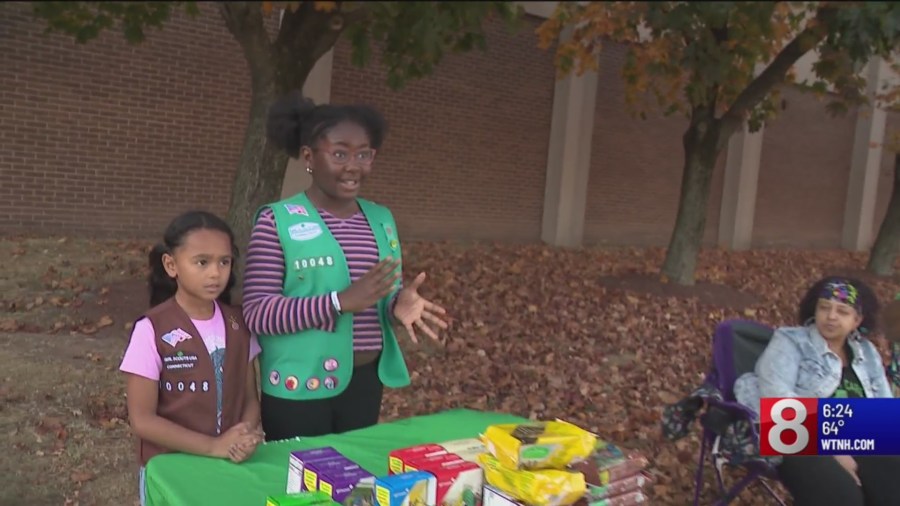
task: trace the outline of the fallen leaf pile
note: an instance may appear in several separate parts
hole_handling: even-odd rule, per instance
[[[657,272],[665,254],[662,249],[568,250],[542,246],[500,245],[465,246],[443,243],[413,243],[406,246],[404,276],[407,281],[423,270],[428,276],[420,293],[445,307],[452,319],[451,328],[442,335],[443,343],[434,343],[421,335],[419,346],[401,338],[413,379],[411,387],[386,391],[383,418],[387,420],[461,407],[508,412],[535,419],[563,418],[578,424],[615,443],[642,451],[650,460],[655,479],[652,504],[681,506],[693,502],[693,478],[699,451],[698,430],[678,442],[664,441],[659,430],[662,407],[683,397],[702,381],[709,364],[711,335],[716,324],[728,318],[746,318],[773,325],[794,324],[797,303],[811,283],[825,274],[859,275],[866,255],[846,252],[802,251],[702,252],[694,288],[661,283]],[[94,301],[113,297],[90,279],[103,269],[91,263],[95,270],[72,282],[56,273],[42,280],[42,292],[21,292],[4,314],[0,306],[0,330],[13,328],[8,322],[33,302],[36,307],[85,300],[85,294],[94,294]],[[77,417],[105,433],[126,433],[127,419],[119,383],[116,391],[97,396],[78,408]],[[108,249],[106,255],[120,254],[112,267],[141,289],[143,244],[126,249]],[[94,343],[77,357],[79,368],[101,365],[113,376],[122,349],[120,340],[107,348]],[[41,451],[51,451],[73,435],[65,420],[50,420],[27,429],[51,444]],[[77,461],[65,474],[77,486],[69,502],[76,505],[81,487],[97,486],[94,477],[122,470],[102,470]],[[118,312],[108,312],[73,328],[70,322],[57,329],[87,333],[93,328],[123,328],[129,321]],[[898,279],[865,278],[884,301],[900,290]],[[770,504],[757,489],[743,493],[740,504]],[[715,480],[707,467],[703,504],[712,503]],[[60,339],[93,339],[100,343],[106,338],[59,334]],[[66,272],[77,272],[81,266],[73,261]],[[45,288],[55,281],[59,294]],[[106,276],[104,283],[116,282],[115,277]]]
[[[663,439],[659,428],[662,408],[687,394],[702,381],[711,357],[711,336],[716,324],[727,318],[746,318],[773,325],[795,323],[796,304],[813,281],[832,272],[851,276],[864,265],[864,255],[841,252],[758,251],[750,252],[705,251],[701,256],[695,288],[665,287],[658,290],[680,292],[680,296],[661,296],[640,288],[656,282],[664,251],[657,249],[563,251],[541,246],[487,246],[465,249],[448,244],[414,244],[407,255],[405,279],[427,271],[423,295],[443,305],[455,320],[442,346],[404,344],[414,382],[410,388],[387,391],[383,414],[395,418],[459,407],[508,412],[536,419],[563,418],[579,424],[614,442],[643,451],[651,460],[656,480],[653,504],[691,504],[699,447],[698,432],[673,444]],[[900,290],[897,280],[869,279],[883,301]],[[768,504],[757,490],[742,494],[743,504]],[[705,497],[710,500],[714,479],[708,467]],[[635,290],[613,279],[636,279]],[[749,306],[734,302],[756,300]]]
[[[109,284],[129,280],[129,286],[137,286],[145,276],[149,243],[133,241],[92,241],[84,239],[32,239],[6,240],[0,243],[0,254],[7,248],[17,267],[11,270],[9,278],[0,278],[0,332],[63,333],[93,335],[118,323],[115,330],[124,329],[126,322],[121,314],[112,314],[122,309],[115,298],[121,294],[111,292]]]

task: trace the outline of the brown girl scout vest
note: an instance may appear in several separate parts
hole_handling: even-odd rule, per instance
[[[176,302],[175,296],[144,313],[152,324],[156,335],[156,344],[162,364],[159,383],[157,414],[188,429],[213,437],[217,436],[217,406],[216,383],[212,360],[200,335],[188,316]],[[226,346],[223,366],[222,433],[240,421],[243,410],[247,382],[250,334],[244,323],[241,309],[219,303],[226,330]],[[139,460],[143,466],[155,455],[172,451],[142,439],[138,443]]]

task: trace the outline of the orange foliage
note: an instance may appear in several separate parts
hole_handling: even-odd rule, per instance
[[[559,77],[598,70],[598,59],[604,43],[610,42],[626,46],[627,52],[623,73],[626,101],[633,112],[644,112],[649,106],[647,99],[653,96],[659,106],[672,112],[687,112],[692,105],[715,103],[718,112],[723,112],[756,76],[757,64],[769,62],[800,31],[799,17],[786,1],[770,6],[771,13],[761,16],[759,7],[747,2],[727,12],[726,35],[718,34],[713,13],[706,17],[695,9],[686,15],[694,17],[691,22],[673,23],[672,13],[679,8],[682,18],[687,14],[676,2],[590,2],[585,5],[572,2],[561,2],[554,13],[537,31],[541,47],[548,48],[556,42],[556,61]]]

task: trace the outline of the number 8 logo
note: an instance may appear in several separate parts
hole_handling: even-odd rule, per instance
[[[808,415],[807,409],[799,399],[780,399],[772,405],[770,416],[775,425],[768,433],[768,442],[772,449],[781,454],[791,455],[803,451],[809,443],[809,433],[806,427],[802,425]],[[796,434],[796,441],[790,445],[783,442],[782,434],[789,431]],[[793,409],[797,415],[791,420],[785,420],[783,414],[786,409]]]

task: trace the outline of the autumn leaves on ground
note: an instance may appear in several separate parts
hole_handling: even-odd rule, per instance
[[[383,415],[386,420],[458,407],[509,412],[540,419],[567,418],[611,440],[642,450],[651,459],[656,479],[653,504],[680,505],[688,504],[698,446],[696,435],[673,444],[660,438],[660,409],[684,395],[701,380],[710,356],[709,340],[714,324],[728,317],[752,318],[771,324],[793,321],[794,306],[809,282],[826,273],[859,274],[865,254],[790,251],[740,252],[705,251],[701,256],[697,286],[690,288],[662,285],[654,278],[664,254],[661,249],[559,250],[541,246],[467,246],[418,242],[407,246],[406,276],[422,270],[428,272],[426,295],[443,302],[455,320],[444,345],[406,346],[414,386],[387,394]],[[0,443],[6,454],[0,461],[0,504],[133,504],[136,498],[136,471],[124,405],[123,381],[116,370],[133,320],[147,305],[143,279],[148,243],[54,239],[0,240],[0,255],[7,260],[0,276]],[[869,279],[884,300],[900,290],[898,279]],[[744,494],[745,504],[762,501],[753,491]]]

